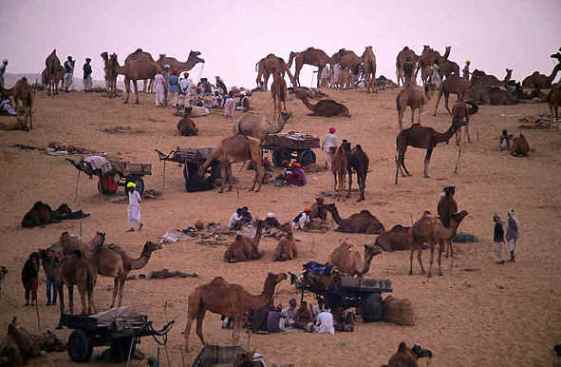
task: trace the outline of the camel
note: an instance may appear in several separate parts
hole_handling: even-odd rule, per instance
[[[405,159],[405,154],[408,146],[427,150],[424,163],[424,177],[429,179],[429,167],[433,149],[440,143],[447,142],[465,122],[453,120],[451,125],[447,131],[443,133],[438,132],[430,127],[423,127],[417,124],[400,132],[396,139],[396,167],[395,184],[398,184],[398,173],[401,172],[403,177],[407,176],[411,176],[404,163]]]
[[[418,367],[417,358],[410,348],[407,346],[405,342],[401,342],[398,347],[397,352],[393,354],[389,361],[387,365],[383,365],[383,367]]]
[[[54,81],[56,90],[57,89],[61,89],[63,88],[64,76],[64,68],[61,64],[56,70],[54,76]],[[42,84],[46,89],[47,87],[47,93],[50,93],[49,89],[49,78],[48,69],[46,68],[42,70],[41,76],[41,80]]]
[[[522,133],[520,133],[519,137],[517,137],[513,139],[510,153],[512,156],[519,157],[525,157],[529,155],[530,149],[528,141]]]
[[[248,312],[260,309],[272,303],[276,285],[282,281],[287,279],[287,275],[283,273],[279,274],[269,273],[265,281],[262,293],[259,295],[253,295],[249,293],[240,285],[226,282],[222,277],[216,277],[209,283],[199,286],[189,295],[188,300],[187,321],[184,333],[185,341],[185,350],[189,352],[189,337],[192,323],[195,318],[197,319],[196,332],[203,345],[206,345],[203,335],[203,322],[206,311],[208,311],[225,316],[233,320],[234,329],[232,336],[234,344],[238,344],[242,324],[242,320]]]
[[[526,89],[530,89],[537,90],[547,89],[551,88],[552,84],[555,79],[557,75],[561,70],[561,63],[558,63],[554,68],[549,76],[540,73],[536,71],[522,81],[522,87]]]
[[[59,328],[61,328],[62,317],[65,313],[63,285],[66,285],[68,291],[69,301],[69,308],[70,314],[74,314],[73,305],[73,296],[74,286],[77,286],[80,296],[82,311],[83,315],[95,313],[96,311],[93,299],[93,290],[95,286],[93,276],[86,259],[81,251],[75,250],[73,254],[64,257],[56,274],[60,312],[61,318],[59,322]]]
[[[493,75],[487,74],[483,71],[475,69],[472,74],[471,79],[472,86],[479,84],[484,85],[488,87],[506,87],[510,80],[512,76],[512,69],[507,68],[505,77],[502,81]]]
[[[439,64],[448,58],[451,48],[450,46],[447,46],[444,56],[441,56],[439,52],[433,49],[429,45],[424,45],[423,51],[419,57],[417,67],[415,71],[415,76],[416,78],[420,69],[421,71],[421,78],[424,86],[432,72],[432,66],[435,64]]]
[[[287,88],[286,82],[280,72],[273,72],[273,82],[271,86],[271,94],[273,101],[273,117],[274,119],[279,117],[281,112],[286,112],[286,98],[288,93]],[[283,108],[281,110],[281,103]]]
[[[184,118],[180,119],[177,125],[177,129],[180,136],[194,136],[198,135],[198,129],[196,126],[195,122],[191,119],[187,117],[182,117]]]
[[[455,236],[458,228],[464,218],[469,214],[464,210],[450,216],[450,224],[448,228],[444,227],[439,218],[434,218],[426,213],[412,226],[413,243],[410,254],[410,270],[409,275],[413,275],[412,267],[414,251],[417,250],[418,253],[417,258],[423,275],[425,272],[422,262],[422,246],[426,243],[430,244],[431,257],[429,267],[428,277],[432,277],[432,267],[434,259],[434,249],[437,243],[439,244],[438,261],[439,275],[443,276],[441,268],[441,258],[443,247],[447,244],[451,250],[450,256],[452,259],[451,268],[453,264],[453,253],[452,240]]]
[[[178,74],[182,72],[188,72],[194,68],[198,63],[205,63],[204,59],[200,58],[201,52],[191,50],[186,61],[184,62],[179,61],[175,58],[166,56],[166,54],[160,54],[159,58],[156,62],[160,67],[163,70],[166,65],[169,65],[170,69],[169,70],[170,73],[174,73],[174,72]]]
[[[257,87],[258,88],[266,91],[268,83],[269,77],[275,73],[280,73],[282,78],[287,73],[292,84],[295,85],[293,77],[284,59],[273,54],[270,54],[260,60],[256,65],[256,70],[258,73],[256,81]]]
[[[120,68],[117,58],[117,55],[113,53],[109,56],[107,52],[104,52],[100,54],[104,62],[104,68],[106,84],[107,94],[108,97],[117,97],[117,92],[116,83]]]
[[[315,88],[299,87],[290,87],[292,88],[288,88],[289,93],[293,93],[296,98],[301,98],[305,96],[310,99],[320,99],[324,97],[328,97],[327,93],[323,93],[320,89]]]
[[[559,84],[558,84],[551,89],[547,96],[546,100],[547,100],[551,115],[555,120],[559,120],[559,107],[561,104],[561,85]]]
[[[235,239],[226,250],[224,254],[224,261],[230,263],[240,262],[253,260],[257,260],[263,257],[264,253],[258,247],[261,239],[264,222],[261,220],[257,220],[256,227],[256,231],[253,239],[238,234]]]
[[[135,103],[139,104],[137,80],[152,80],[157,73],[161,72],[161,68],[159,64],[155,62],[150,54],[141,50],[143,49],[138,49],[125,59],[125,65],[119,67],[119,74],[124,75],[125,79],[126,96],[124,102],[126,105],[129,101],[130,89],[130,83],[132,82],[134,87]]]
[[[257,185],[256,192],[260,191],[262,185],[264,174],[262,151],[259,140],[249,136],[237,135],[223,139],[217,147],[213,151],[201,167],[201,175],[203,175],[214,160],[219,161],[221,166],[223,179],[219,193],[223,193],[225,185],[228,185],[228,191],[232,190],[232,171],[231,167],[232,163],[251,161],[255,162],[256,166],[256,172],[252,188],[248,191],[253,191]]]
[[[347,172],[349,163],[347,153],[342,143],[336,150],[333,156],[331,166],[331,170],[333,174],[334,178],[334,192],[337,193],[344,190],[345,176]]]
[[[331,99],[323,99],[319,101],[315,104],[310,103],[310,102],[306,96],[301,96],[300,99],[304,104],[312,113],[308,114],[310,116],[320,116],[325,117],[342,116],[350,118],[351,116],[349,110],[346,106]]]
[[[255,113],[244,113],[238,120],[234,122],[233,133],[251,137],[259,139],[261,142],[266,134],[276,134],[281,132],[285,125],[292,115],[289,113],[281,112],[276,119],[276,121],[270,121],[263,115]]]
[[[411,227],[404,226],[400,225],[394,225],[389,231],[385,231],[376,238],[375,245],[380,246],[383,250],[388,252],[406,250],[410,250],[412,243],[412,236]]]
[[[275,261],[285,261],[292,260],[298,257],[298,250],[294,239],[292,230],[289,229],[285,238],[280,239],[274,252],[272,260]]]
[[[331,57],[332,63],[335,64],[340,64],[342,68],[350,71],[354,75],[358,74],[358,70],[359,66],[363,61],[363,59],[357,55],[354,51],[342,48]]]
[[[459,68],[458,64],[450,60],[441,58],[439,63],[438,64],[439,69],[438,69],[440,74],[442,77],[447,79],[451,76],[460,76]]]
[[[423,88],[417,86],[412,83],[406,83],[405,87],[400,91],[396,98],[396,106],[398,114],[398,123],[400,131],[403,129],[403,118],[407,107],[411,107],[411,124],[415,123],[414,122],[415,111],[418,110],[418,116],[417,123],[420,124],[424,105],[430,100],[429,86],[427,85]]]
[[[53,96],[58,94],[58,75],[59,71],[62,67],[60,60],[56,54],[56,49],[53,50],[46,59],[45,61],[47,73],[47,94]]]
[[[444,95],[445,101],[445,107],[449,114],[452,115],[452,113],[449,107],[449,94],[456,94],[458,99],[462,99],[466,96],[470,89],[471,82],[459,76],[455,75],[451,75],[445,79],[442,83],[440,87],[439,92],[435,106],[433,116],[436,116],[439,105],[442,95]]]
[[[333,218],[339,227],[334,231],[349,233],[355,233],[378,234],[382,233],[384,230],[383,224],[367,210],[363,210],[358,213],[352,215],[346,219],[342,219],[339,214],[335,204],[325,204],[325,209],[331,213]]]
[[[471,143],[471,139],[469,131],[469,124],[470,120],[469,116],[471,111],[467,104],[462,100],[458,100],[454,105],[452,109],[452,120],[464,122],[465,126],[463,128],[465,129],[468,143]],[[456,144],[459,145],[461,141],[462,127],[460,127],[456,134]],[[478,109],[477,105],[473,104],[475,113]]]
[[[376,58],[372,48],[372,46],[367,46],[364,51],[362,55],[362,62],[364,66],[364,73],[366,78],[367,84],[367,92],[369,93],[373,92],[377,92],[376,85]]]
[[[14,100],[14,106],[17,110],[18,120],[25,128],[28,131],[32,130],[33,91],[32,87],[28,82],[26,77],[21,77],[12,88],[6,89],[1,88],[1,92],[8,96],[12,96]]]
[[[396,75],[398,88],[401,80],[402,85],[405,85],[405,72],[404,67],[405,63],[413,63],[413,71],[420,57],[412,50],[406,46],[397,54],[396,60]]]
[[[382,248],[376,245],[372,245],[364,244],[364,257],[363,259],[358,250],[352,245],[344,241],[338,247],[333,250],[329,257],[328,263],[336,267],[341,272],[353,276],[362,277],[369,272],[373,258],[383,252]]]
[[[144,246],[142,251],[139,257],[135,259],[130,257],[124,249],[119,246],[113,244],[107,245],[103,245],[103,243],[98,243],[95,248],[93,257],[87,257],[86,260],[93,265],[92,269],[95,269],[95,273],[93,274],[94,286],[97,275],[114,278],[114,286],[111,307],[112,308],[116,305],[117,294],[119,299],[117,306],[121,308],[125,283],[130,272],[134,270],[138,270],[144,268],[150,260],[152,253],[163,248],[160,244],[147,241]]]
[[[347,162],[348,184],[348,190],[347,197],[350,197],[352,186],[352,178],[353,170],[357,175],[357,179],[360,195],[358,201],[362,201],[365,200],[365,188],[369,165],[369,158],[360,145],[356,145],[351,151],[351,144],[345,141],[341,146],[347,154]]]
[[[293,75],[293,86],[300,86],[299,76],[302,68],[304,64],[310,65],[318,67],[318,71],[317,75],[320,76],[324,67],[328,64],[333,64],[331,59],[323,50],[310,47],[304,51],[298,52],[290,52],[287,68],[290,69],[293,61],[295,62],[295,71]],[[320,79],[318,76],[317,84],[317,88],[321,87],[320,86]]]

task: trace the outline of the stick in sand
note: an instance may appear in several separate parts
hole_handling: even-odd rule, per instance
[[[461,141],[458,150],[458,154],[456,164],[454,171],[454,174],[457,174],[459,170],[459,166],[461,158],[462,148],[462,144]]]
[[[40,317],[38,305],[37,299],[35,302],[35,306],[37,322],[37,326],[39,333],[41,330],[40,321]]]

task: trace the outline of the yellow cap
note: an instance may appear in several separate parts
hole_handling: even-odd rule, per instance
[[[136,186],[136,184],[134,182],[130,181],[129,181],[126,186],[128,188],[135,188]]]

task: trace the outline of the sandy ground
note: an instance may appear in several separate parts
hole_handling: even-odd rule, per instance
[[[561,181],[560,132],[535,130],[524,132],[535,151],[529,158],[515,158],[497,151],[498,135],[504,127],[516,133],[520,114],[534,115],[548,110],[544,104],[525,104],[508,107],[484,107],[472,118],[472,144],[465,146],[459,175],[453,173],[457,152],[456,144],[438,146],[433,155],[430,180],[422,177],[423,150],[410,149],[407,154],[408,166],[414,175],[393,185],[396,126],[395,89],[368,96],[364,91],[329,92],[331,96],[349,105],[353,118],[310,118],[300,101],[289,101],[288,106],[294,117],[286,128],[324,135],[329,127],[337,127],[337,136],[362,145],[371,159],[366,201],[357,205],[354,198],[337,203],[343,217],[365,208],[375,214],[388,228],[397,223],[408,224],[426,209],[435,211],[440,191],[447,184],[456,184],[459,207],[470,212],[460,229],[479,236],[481,243],[456,246],[458,254],[453,271],[445,260],[443,277],[428,279],[417,272],[408,276],[408,253],[385,253],[375,258],[368,276],[392,279],[395,297],[411,299],[418,319],[414,328],[382,323],[358,324],[355,331],[332,336],[297,333],[251,336],[251,347],[264,354],[268,363],[292,363],[298,366],[378,366],[387,361],[400,342],[418,343],[434,351],[433,366],[543,366],[551,364],[551,346],[560,341],[561,260],[556,257],[559,252],[561,196],[554,193]],[[253,174],[233,169],[240,180],[238,193],[185,193],[180,166],[167,164],[167,183],[161,199],[144,201],[142,207],[145,229],[140,233],[127,233],[127,205],[112,203],[97,192],[96,183],[81,175],[77,199],[75,200],[76,171],[62,158],[8,147],[20,143],[46,147],[49,142],[58,141],[153,164],[153,175],[146,179],[147,187],[162,190],[162,169],[153,149],[170,150],[177,146],[201,147],[212,146],[231,132],[231,122],[216,114],[197,119],[200,137],[178,137],[175,131],[177,119],[170,109],[156,108],[147,96],[140,105],[122,105],[122,100],[75,93],[54,98],[38,95],[35,108],[35,127],[32,132],[0,132],[0,170],[2,210],[0,214],[1,265],[8,266],[9,276],[0,303],[0,331],[15,316],[32,331],[36,331],[34,310],[23,307],[23,290],[19,278],[26,255],[55,241],[62,231],[80,232],[80,222],[68,221],[43,228],[23,229],[18,226],[24,213],[39,199],[55,206],[64,202],[93,214],[82,222],[83,236],[88,239],[97,231],[106,231],[109,240],[138,255],[145,240],[156,240],[167,230],[192,224],[198,219],[225,223],[235,208],[246,205],[260,218],[272,210],[285,222],[314,201],[315,194],[332,188],[332,175],[325,172],[309,175],[309,184],[302,188],[276,188],[267,184],[260,193],[247,193]],[[126,284],[125,303],[146,311],[158,326],[170,319],[177,320],[169,341],[172,365],[180,366],[187,295],[196,287],[219,275],[258,294],[267,272],[299,271],[307,260],[326,261],[331,250],[345,238],[357,245],[374,241],[375,236],[347,235],[331,231],[325,234],[297,233],[301,255],[296,261],[275,264],[270,260],[276,242],[267,238],[261,242],[266,257],[251,263],[225,264],[222,260],[224,247],[204,247],[189,240],[170,245],[155,254],[145,270],[173,269],[200,273],[198,279],[138,280]],[[516,264],[494,264],[491,217],[496,211],[504,215],[509,207],[517,209],[522,228]],[[231,343],[230,331],[220,329],[217,315],[207,313],[204,333],[210,343]],[[42,327],[53,328],[58,316],[57,308],[46,306],[43,284],[39,296]],[[112,279],[100,278],[96,291],[96,303],[101,310],[110,306]],[[451,121],[442,108],[436,118],[429,111],[422,115],[423,123],[443,132]],[[31,365],[72,365],[66,353],[36,360]],[[269,93],[252,97],[254,110],[270,112],[272,108]],[[125,125],[144,131],[136,134],[108,135],[99,129]],[[286,281],[278,288],[276,300],[284,304],[297,294]],[[156,344],[147,337],[140,346],[144,352],[156,354]],[[187,363],[194,358],[201,345],[195,334],[190,337],[195,351],[186,356]],[[66,339],[68,330],[59,333]],[[434,98],[427,110],[434,108]]]

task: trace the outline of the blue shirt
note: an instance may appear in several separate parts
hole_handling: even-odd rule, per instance
[[[168,89],[170,93],[176,93],[178,92],[179,84],[179,80],[178,76],[174,75],[170,75],[169,78],[168,83],[169,87]]]

